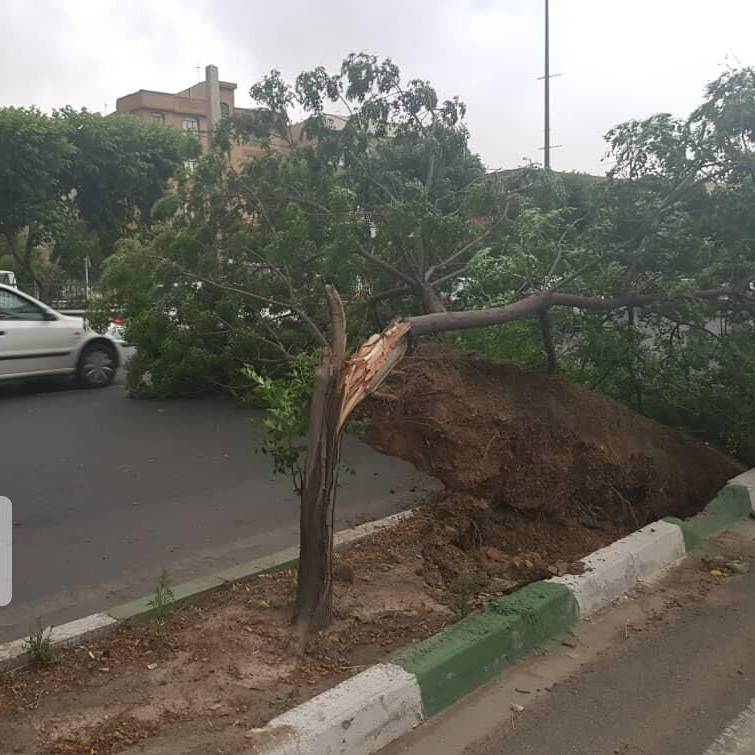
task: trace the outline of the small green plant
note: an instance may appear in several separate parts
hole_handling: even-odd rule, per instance
[[[319,358],[317,351],[300,355],[294,360],[286,377],[274,379],[261,375],[250,366],[244,367],[243,372],[252,385],[252,398],[265,409],[265,416],[262,422],[267,435],[257,450],[273,459],[275,474],[285,474],[291,478],[297,492],[301,489],[303,470],[303,459],[306,448],[304,440],[308,424],[308,411],[315,371]]]
[[[152,599],[147,603],[153,610],[153,615],[158,624],[164,624],[169,616],[175,599],[173,591],[170,585],[170,580],[167,571],[163,568],[161,574],[156,581]]]
[[[23,647],[29,653],[31,660],[34,665],[42,666],[50,663],[53,657],[53,649],[51,639],[52,626],[44,628],[39,621],[36,629],[30,632],[29,638],[25,640]]]

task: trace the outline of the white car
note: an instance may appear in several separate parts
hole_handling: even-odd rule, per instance
[[[0,284],[5,284],[14,288],[17,288],[15,273],[11,271],[5,270],[0,270]]]
[[[118,368],[124,361],[122,341],[94,332],[82,318],[63,315],[11,286],[0,284],[0,381],[48,375],[74,374],[81,386],[91,388],[105,387],[113,381]]]

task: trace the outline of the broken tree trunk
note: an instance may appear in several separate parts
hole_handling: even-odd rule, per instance
[[[300,527],[300,549],[297,594],[294,622],[302,635],[330,624],[332,609],[332,590],[334,507],[341,447],[341,414],[344,401],[344,376],[346,345],[346,326],[343,305],[336,289],[329,287],[327,291],[331,318],[331,344],[323,349],[320,365],[317,369],[311,406],[305,470],[301,492]]]
[[[334,508],[341,449],[342,430],[351,412],[367,395],[378,387],[405,353],[409,326],[403,322],[396,323],[380,334],[372,336],[346,363],[346,326],[343,306],[336,290],[329,287],[328,292],[332,326],[331,345],[324,349],[316,375],[311,407],[305,471],[301,493],[300,528],[300,551],[294,623],[301,638],[330,624],[332,610],[332,589]]]

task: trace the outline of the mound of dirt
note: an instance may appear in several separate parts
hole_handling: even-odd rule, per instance
[[[633,529],[666,515],[688,516],[700,510],[732,476],[741,471],[740,466],[727,456],[640,415],[598,393],[570,383],[528,371],[509,363],[494,363],[479,355],[450,352],[431,344],[404,359],[377,394],[364,403],[363,412],[370,420],[367,439],[380,450],[408,461],[440,479],[450,490],[471,494],[498,506],[524,512],[547,514],[550,519],[579,522],[588,526],[618,526]]]

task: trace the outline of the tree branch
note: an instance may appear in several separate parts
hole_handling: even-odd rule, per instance
[[[183,275],[219,289],[239,294],[268,305],[278,306],[293,311],[304,322],[310,333],[321,346],[329,346],[328,340],[319,328],[301,306],[291,301],[287,302],[254,293],[234,286],[230,286],[196,274],[187,270],[174,261],[163,257],[156,257],[161,261],[173,266]]]
[[[376,256],[369,251],[362,242],[356,239],[357,248],[360,255],[385,271],[398,278],[412,288],[416,288],[418,282],[410,276],[406,274],[386,261]]]
[[[412,288],[401,286],[399,287],[391,288],[373,295],[369,298],[368,302],[370,304],[404,295],[408,295],[414,293]]]
[[[495,229],[506,219],[508,211],[508,202],[501,216],[480,235],[476,237],[451,254],[450,256],[436,265],[429,268],[425,276],[425,280],[429,281],[435,273],[442,270],[447,267],[477,244],[483,241],[490,236]],[[443,279],[439,279],[438,282]]]
[[[626,307],[645,307],[665,299],[665,294],[630,294],[614,297],[582,296],[574,294],[553,292],[542,292],[531,295],[511,304],[500,307],[469,311],[436,313],[411,317],[405,320],[410,326],[412,335],[417,336],[450,331],[470,329],[536,317],[554,306],[572,307],[592,311],[610,311]],[[698,299],[710,301],[723,297],[730,297],[737,293],[729,288],[719,288],[698,291],[693,295]]]

